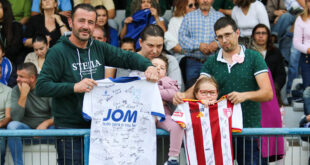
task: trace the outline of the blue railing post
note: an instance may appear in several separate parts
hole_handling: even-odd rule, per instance
[[[85,135],[84,136],[84,164],[87,165],[89,164],[89,148],[90,144],[89,146],[90,142],[90,138],[89,134]]]

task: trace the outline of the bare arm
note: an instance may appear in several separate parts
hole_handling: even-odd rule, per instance
[[[48,119],[39,124],[36,129],[46,129],[50,126],[54,124],[54,120],[55,119],[51,118],[49,119]]]
[[[59,26],[61,34],[62,35],[64,35],[65,32],[69,31],[67,27],[66,26],[66,25],[62,20],[60,16],[61,15],[55,14],[54,13],[54,17],[56,21],[56,22]]]
[[[26,39],[25,43],[24,41],[24,46],[30,48],[32,48],[32,38],[27,38],[29,39]]]
[[[179,53],[181,53],[182,49],[180,45],[178,43],[176,46],[172,48],[173,51]]]
[[[165,24],[165,22],[164,21],[160,21],[160,19],[158,18],[154,19],[156,20],[156,24],[160,27],[161,27],[164,32],[168,31],[167,30]]]
[[[9,122],[11,121],[11,117],[10,114],[11,108],[6,108],[5,111],[5,118],[0,121],[0,129],[2,127],[6,127]]]
[[[304,8],[305,8],[305,4],[306,5],[304,0],[297,0],[298,3]]]
[[[40,13],[32,11],[31,14],[31,16],[39,15]]]
[[[232,9],[219,9],[218,11],[224,14],[225,15],[231,16],[232,14]]]
[[[30,91],[30,86],[26,83],[19,83],[16,85],[18,85],[20,93],[20,96],[17,103],[19,103],[17,104],[23,108],[25,108],[26,104],[27,96]]]
[[[133,19],[132,17],[127,17],[124,21],[124,25],[120,33],[120,38],[123,39],[127,33],[127,25],[130,23],[132,23]]]
[[[123,39],[127,33],[127,25],[125,22],[124,25],[120,33],[120,39]]]
[[[110,77],[115,78],[115,76],[116,68],[105,68],[105,78],[109,78]]]
[[[245,102],[243,101],[249,100],[257,102],[261,102],[270,101],[273,97],[273,93],[269,77],[267,72],[263,73],[262,73],[256,76],[255,77],[257,83],[259,87],[259,89],[255,91],[243,92],[232,92],[228,94],[228,100],[235,104]]]
[[[62,11],[60,12],[59,13],[59,14],[64,16],[68,18],[71,17],[71,11]]]
[[[115,9],[111,9],[109,10],[108,11],[108,18],[110,19],[114,19],[115,17]]]
[[[157,25],[161,27],[164,32],[168,31],[167,30],[165,24],[165,22],[160,20],[157,10],[154,8],[150,8],[151,13],[152,15],[155,19]]]

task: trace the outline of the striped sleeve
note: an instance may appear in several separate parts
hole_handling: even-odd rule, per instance
[[[267,65],[265,61],[261,55],[261,54],[255,51],[251,50],[250,51],[248,56],[252,57],[253,58],[252,61],[252,65],[254,70],[253,71],[254,76],[256,76],[262,73],[263,73],[267,72],[268,74],[268,69]]]

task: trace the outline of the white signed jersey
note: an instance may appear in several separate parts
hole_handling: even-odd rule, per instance
[[[99,86],[95,86],[91,92],[85,94],[83,105],[83,117],[87,119],[91,119],[90,150],[89,157],[89,165],[156,165],[156,128],[154,115],[156,116],[161,120],[165,120],[163,105],[157,83],[152,83],[145,80],[137,80],[129,82],[125,79],[131,79],[129,78],[121,77],[112,81],[108,79],[97,81]],[[127,83],[123,83],[124,78]]]
[[[239,104],[234,105],[227,100],[228,99],[224,99],[213,106],[206,107],[198,101],[187,101],[183,104],[179,105],[171,118],[181,125],[185,129],[184,136],[184,141],[187,160],[188,165],[233,165],[232,132],[241,132],[243,127],[241,105]]]

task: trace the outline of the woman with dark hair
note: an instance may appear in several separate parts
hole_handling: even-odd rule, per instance
[[[266,25],[262,24],[259,24],[254,27],[251,37],[255,46],[265,59],[266,63],[270,70],[271,71],[275,86],[276,89],[281,90],[285,83],[286,79],[286,73],[284,67],[284,60],[280,50],[276,47],[273,44],[271,36],[271,33],[269,29]]]
[[[261,124],[263,128],[282,128],[282,124],[280,108],[283,104],[280,93],[281,88],[284,86],[286,79],[286,73],[284,67],[284,60],[279,49],[274,46],[272,40],[270,31],[266,25],[262,24],[259,24],[254,27],[251,37],[256,49],[260,52],[265,60],[267,65],[269,69],[269,76],[270,82],[272,86],[273,92],[273,98],[271,101],[263,102],[261,104]],[[283,137],[263,137],[262,142],[262,158],[268,158],[269,161],[275,161],[283,158],[284,154],[284,141]],[[263,145],[268,144],[269,145]]]
[[[155,24],[162,28],[163,31],[166,31],[166,28],[165,23],[163,18],[159,16],[160,10],[157,2],[155,1],[157,0],[133,0],[131,3],[131,11],[132,15],[129,17],[125,18],[123,27],[120,34],[120,38],[122,39],[126,36],[127,37],[131,37],[125,35],[130,31],[126,31],[128,30],[128,25],[134,22],[134,18],[135,14],[141,10],[149,9],[150,11],[150,13],[153,17],[155,21],[151,22],[145,21],[148,24]],[[139,16],[140,18],[141,20],[141,16]],[[141,13],[143,14],[142,16],[145,14]],[[150,18],[145,18],[148,19]]]
[[[137,52],[139,54],[150,60],[163,56],[162,52],[164,43],[164,31],[157,25],[153,25],[149,25],[141,32],[139,42],[141,46],[141,50]],[[177,158],[179,155],[182,142],[183,129],[175,122],[171,118],[171,111],[166,111],[165,109],[166,120],[162,122],[157,122],[157,127],[166,130],[170,132],[170,139],[169,158],[166,165],[178,165]],[[181,75],[177,60],[173,56],[169,55],[165,55],[168,61],[167,64],[168,68],[166,71],[168,77],[177,82],[179,88],[182,80],[178,79],[182,76]],[[137,71],[127,70],[121,69],[117,69],[117,77],[126,76],[137,76],[144,77],[143,72]],[[169,96],[170,97],[163,98],[167,104],[172,102],[173,97]]]
[[[140,34],[139,43],[141,46],[141,48],[137,53],[141,55],[150,60],[151,60],[155,57],[158,57],[163,52],[164,40],[164,31],[157,25],[153,25],[151,24],[146,26]],[[173,79],[178,81],[178,85],[182,87],[182,78],[180,69],[177,61],[176,58],[170,55],[166,55],[168,59],[169,67],[167,71],[167,76],[168,76]],[[129,70],[121,69],[117,69],[116,77],[130,76],[130,72]]]
[[[197,0],[176,0],[174,3],[175,10],[174,13],[173,17],[170,20],[168,26],[168,30],[165,34],[165,38],[164,43],[165,41],[166,50],[167,50],[173,53],[184,54],[184,52],[179,44],[178,39],[178,35],[179,29],[183,20],[184,16],[188,13],[197,9],[198,5],[196,1]]]
[[[23,51],[22,38],[22,26],[19,22],[15,21],[14,22],[14,18],[10,2],[7,0],[1,0],[0,3],[0,39],[3,44],[4,44],[4,48],[3,50],[5,53],[7,58],[9,58],[14,64],[18,64],[23,62],[23,60],[24,56],[22,55]]]
[[[264,24],[269,28],[270,28],[268,16],[265,6],[260,1],[252,0],[233,0],[233,1],[235,5],[232,11],[232,17],[237,24],[240,30],[240,32],[239,43],[240,43],[246,46],[250,43],[250,38],[252,33],[252,29],[258,24]]]
[[[117,30],[113,28],[108,25],[108,12],[106,8],[102,5],[99,5],[95,7],[97,15],[97,20],[96,22],[97,26],[98,26],[103,29],[106,35],[105,37],[107,38],[107,42],[114,46],[119,47],[118,32]]]
[[[60,36],[64,35],[64,33],[69,31],[68,27],[69,27],[66,17],[61,15],[57,14],[57,9],[58,3],[57,5],[57,0],[41,0],[40,3],[40,8],[41,14],[33,16],[29,20],[26,25],[26,28],[24,36],[24,45],[27,47],[32,47],[32,38],[36,35],[42,35],[46,36],[47,40],[51,48],[53,46],[60,37]]]
[[[41,35],[36,35],[38,36],[34,36],[32,40],[32,44],[33,46],[34,52],[29,53],[26,57],[24,62],[30,62],[34,64],[36,67],[39,74],[41,70],[44,63],[46,54],[49,48],[49,45],[46,37]]]

